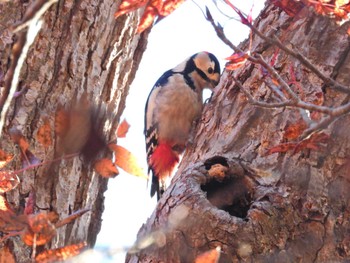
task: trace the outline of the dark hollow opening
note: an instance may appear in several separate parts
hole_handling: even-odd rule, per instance
[[[249,209],[252,202],[253,194],[252,195],[253,189],[251,181],[245,176],[239,176],[228,174],[227,177],[220,181],[213,179],[207,183],[201,186],[202,190],[207,193],[207,198],[212,205],[229,213],[230,215],[241,218],[246,218]],[[229,167],[228,163],[226,158],[222,157],[214,157],[205,162],[205,167],[208,171],[211,167],[211,166],[218,163],[227,167]]]

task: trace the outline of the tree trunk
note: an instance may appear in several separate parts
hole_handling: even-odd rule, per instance
[[[148,33],[136,34],[136,30],[140,17],[140,12],[135,12],[121,17],[115,20],[114,15],[121,1],[112,0],[66,0],[55,3],[44,15],[42,27],[29,51],[20,76],[20,90],[26,89],[21,95],[13,99],[7,117],[1,142],[1,149],[15,155],[14,161],[3,169],[8,170],[20,170],[21,164],[20,151],[10,138],[10,133],[15,129],[24,136],[29,145],[29,151],[46,164],[37,168],[27,170],[19,175],[20,183],[17,188],[5,194],[14,212],[23,213],[25,199],[33,189],[36,195],[35,212],[44,210],[55,211],[61,219],[80,209],[89,208],[89,212],[73,222],[58,229],[57,235],[45,248],[54,248],[85,241],[89,246],[93,246],[101,226],[101,216],[104,209],[104,193],[107,187],[107,179],[100,177],[93,169],[93,161],[110,153],[103,151],[93,160],[80,156],[73,158],[51,162],[55,158],[61,158],[61,153],[73,153],[86,144],[87,137],[96,135],[96,140],[106,142],[116,138],[116,129],[121,114],[125,106],[125,99],[146,46]],[[11,62],[11,49],[18,39],[11,28],[20,23],[26,10],[34,3],[40,1],[6,1],[0,3],[0,72],[7,73]],[[2,251],[9,249],[18,263],[30,261],[31,252],[18,237],[13,237],[1,244]],[[57,115],[61,108],[71,115],[67,136],[62,139],[57,137]],[[49,125],[52,142],[45,146],[38,141],[38,130],[46,121]],[[86,155],[97,150],[91,145]]]
[[[206,106],[196,132],[194,143],[188,148],[172,183],[158,203],[154,212],[139,232],[136,250],[128,254],[126,262],[193,262],[198,255],[217,246],[221,246],[220,262],[344,262],[350,260],[350,205],[349,201],[350,177],[349,173],[350,139],[349,129],[350,119],[348,115],[337,120],[324,130],[331,138],[318,149],[304,149],[299,152],[290,151],[283,153],[266,154],[269,149],[286,141],[286,128],[301,119],[297,108],[279,108],[267,109],[251,105],[232,79],[234,75],[256,99],[267,102],[272,100],[271,90],[266,87],[262,66],[248,62],[236,71],[225,71],[209,102]],[[345,26],[340,26],[330,19],[315,14],[307,8],[302,8],[296,16],[292,17],[273,5],[267,5],[255,22],[255,26],[266,36],[276,36],[287,46],[297,50],[311,61],[320,71],[347,86],[350,82],[349,69],[350,65],[349,40]],[[326,85],[299,61],[254,35],[252,45],[252,51],[262,55],[289,84],[296,76],[295,90],[300,86],[299,96],[305,101],[312,102],[322,95],[325,106],[338,106],[348,102],[348,95],[337,91]],[[143,250],[144,240],[154,242],[151,246]],[[248,50],[247,41],[241,44],[242,49]],[[225,178],[216,180],[212,179],[223,174]]]

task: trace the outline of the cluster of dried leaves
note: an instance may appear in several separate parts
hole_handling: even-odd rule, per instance
[[[52,211],[48,213],[44,212],[36,211],[35,188],[29,193],[23,213],[19,214],[15,213],[6,199],[6,193],[16,188],[21,183],[18,174],[24,171],[36,167],[76,156],[87,154],[86,151],[97,151],[95,150],[86,146],[94,140],[103,141],[93,132],[90,120],[91,116],[91,111],[78,103],[78,106],[73,109],[65,110],[59,107],[56,112],[54,125],[51,125],[48,117],[43,117],[41,124],[36,135],[36,141],[46,149],[53,146],[53,135],[57,136],[59,148],[57,154],[62,157],[53,160],[42,162],[33,152],[30,148],[30,144],[20,131],[13,129],[9,131],[12,140],[18,147],[20,151],[18,158],[21,160],[22,168],[14,171],[10,170],[5,170],[7,165],[16,157],[15,154],[5,152],[0,148],[0,232],[3,235],[0,242],[5,242],[9,237],[19,235],[24,243],[33,248],[32,259],[38,262],[55,262],[60,260],[64,260],[79,253],[87,245],[84,243],[74,244],[62,248],[45,251],[36,256],[36,247],[44,245],[51,241],[56,234],[56,229],[73,221],[88,211],[87,209],[77,211],[70,216],[60,221],[58,215]],[[101,176],[109,178],[119,174],[117,165],[127,172],[134,175],[147,178],[143,170],[139,165],[134,155],[125,148],[114,143],[102,143],[102,151],[104,148],[114,153],[115,162],[110,158],[102,158],[94,162],[94,168]],[[129,124],[124,120],[119,126],[117,130],[117,138],[124,138],[128,132]],[[10,251],[0,250],[0,258],[6,253],[11,253]]]
[[[144,12],[142,16],[141,20],[138,26],[137,33],[142,33],[146,29],[151,26],[156,19],[159,20],[167,16],[177,9],[185,0],[140,0],[142,1],[134,0],[123,0],[119,7],[118,11],[115,14],[116,19],[120,16],[140,8],[144,8]]]
[[[284,10],[289,16],[296,16],[300,9],[306,6],[312,7],[316,13],[333,18],[339,22],[342,23],[349,20],[349,16],[348,15],[350,11],[350,0],[304,0],[300,1],[290,0],[273,0],[272,2],[277,6]]]
[[[35,191],[33,190],[29,195],[27,199],[24,211],[20,214],[16,214],[12,209],[5,197],[4,194],[0,194],[0,232],[3,234],[0,242],[5,242],[9,237],[16,236],[20,236],[22,241],[28,246],[32,247],[32,259],[38,262],[52,262],[61,261],[78,254],[86,247],[86,243],[80,243],[66,246],[58,249],[46,250],[37,255],[36,254],[36,250],[38,246],[42,246],[51,241],[56,234],[57,228],[61,227],[72,222],[90,210],[88,209],[83,209],[75,212],[69,216],[61,220],[55,212],[41,212],[35,213]],[[4,258],[8,260],[15,257],[13,256],[11,251],[4,249],[0,249],[0,258]],[[10,260],[5,262],[15,262]]]

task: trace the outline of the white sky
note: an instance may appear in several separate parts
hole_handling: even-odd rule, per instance
[[[124,115],[131,126],[126,138],[117,141],[134,153],[143,167],[147,172],[144,137],[143,133],[144,119],[144,107],[149,93],[153,85],[163,72],[175,66],[191,55],[200,51],[209,51],[216,55],[220,62],[222,70],[225,63],[224,59],[234,53],[217,36],[209,22],[205,20],[202,11],[191,1],[187,1],[182,5],[176,11],[153,27],[148,39],[148,45],[130,90]],[[122,172],[119,176],[109,181],[108,190],[105,195],[105,211],[103,215],[102,229],[97,240],[96,248],[119,248],[130,247],[136,239],[137,232],[154,210],[156,203],[156,198],[151,199],[146,184],[146,180]],[[226,35],[233,43],[237,44],[248,37],[249,29],[236,20],[232,20],[216,13],[212,1],[206,0],[197,0],[202,5],[208,5],[214,17],[218,19],[225,30]],[[253,0],[231,0],[234,4],[247,14],[250,10]],[[264,4],[264,0],[256,0],[253,12],[253,17],[257,16]],[[124,253],[119,253],[112,258],[113,262],[124,262]],[[231,17],[239,18],[232,10],[225,10],[230,12]],[[94,262],[102,261],[91,258]]]

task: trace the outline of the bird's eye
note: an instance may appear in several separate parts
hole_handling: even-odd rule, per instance
[[[208,68],[208,73],[211,74],[214,72],[213,68],[211,67]]]

